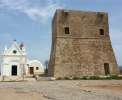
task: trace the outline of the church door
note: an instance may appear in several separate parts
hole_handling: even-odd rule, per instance
[[[12,65],[12,75],[17,75],[17,65]]]
[[[34,74],[34,68],[33,67],[29,67],[29,70],[30,74]]]

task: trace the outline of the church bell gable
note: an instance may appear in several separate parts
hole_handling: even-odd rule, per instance
[[[24,50],[24,53],[22,49],[20,49],[20,47],[15,40],[12,45],[11,45],[9,49],[8,47],[8,49],[4,51],[4,55],[19,55],[17,56],[21,55],[25,55],[26,54]]]

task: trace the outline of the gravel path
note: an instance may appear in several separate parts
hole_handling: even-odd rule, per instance
[[[16,94],[29,94],[28,97],[30,94],[31,93],[35,93],[38,98],[38,96],[42,97],[41,100],[122,100],[122,80],[100,80],[102,81],[98,80],[82,80],[78,81],[48,81],[30,82],[1,82],[0,85],[0,89],[1,90],[9,91],[11,89],[13,89],[14,90]],[[33,100],[40,100],[39,98],[35,99]],[[29,100],[27,99],[19,99],[22,100]],[[8,99],[1,99],[3,100],[7,100]],[[14,99],[10,99],[8,100],[13,100]],[[1,97],[3,96],[1,95],[0,96]],[[1,94],[1,92],[0,90],[0,93]],[[17,100],[19,100],[18,98]]]

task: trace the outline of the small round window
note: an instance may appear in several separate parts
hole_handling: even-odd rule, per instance
[[[13,53],[16,54],[18,52],[15,50],[13,50]]]

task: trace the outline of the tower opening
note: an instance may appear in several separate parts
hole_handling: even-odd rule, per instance
[[[104,35],[104,29],[100,29],[99,31],[100,35]]]
[[[69,27],[65,27],[64,30],[65,28],[65,34],[70,34],[69,29]]]
[[[109,75],[110,74],[109,63],[104,63],[104,65],[105,75]]]

